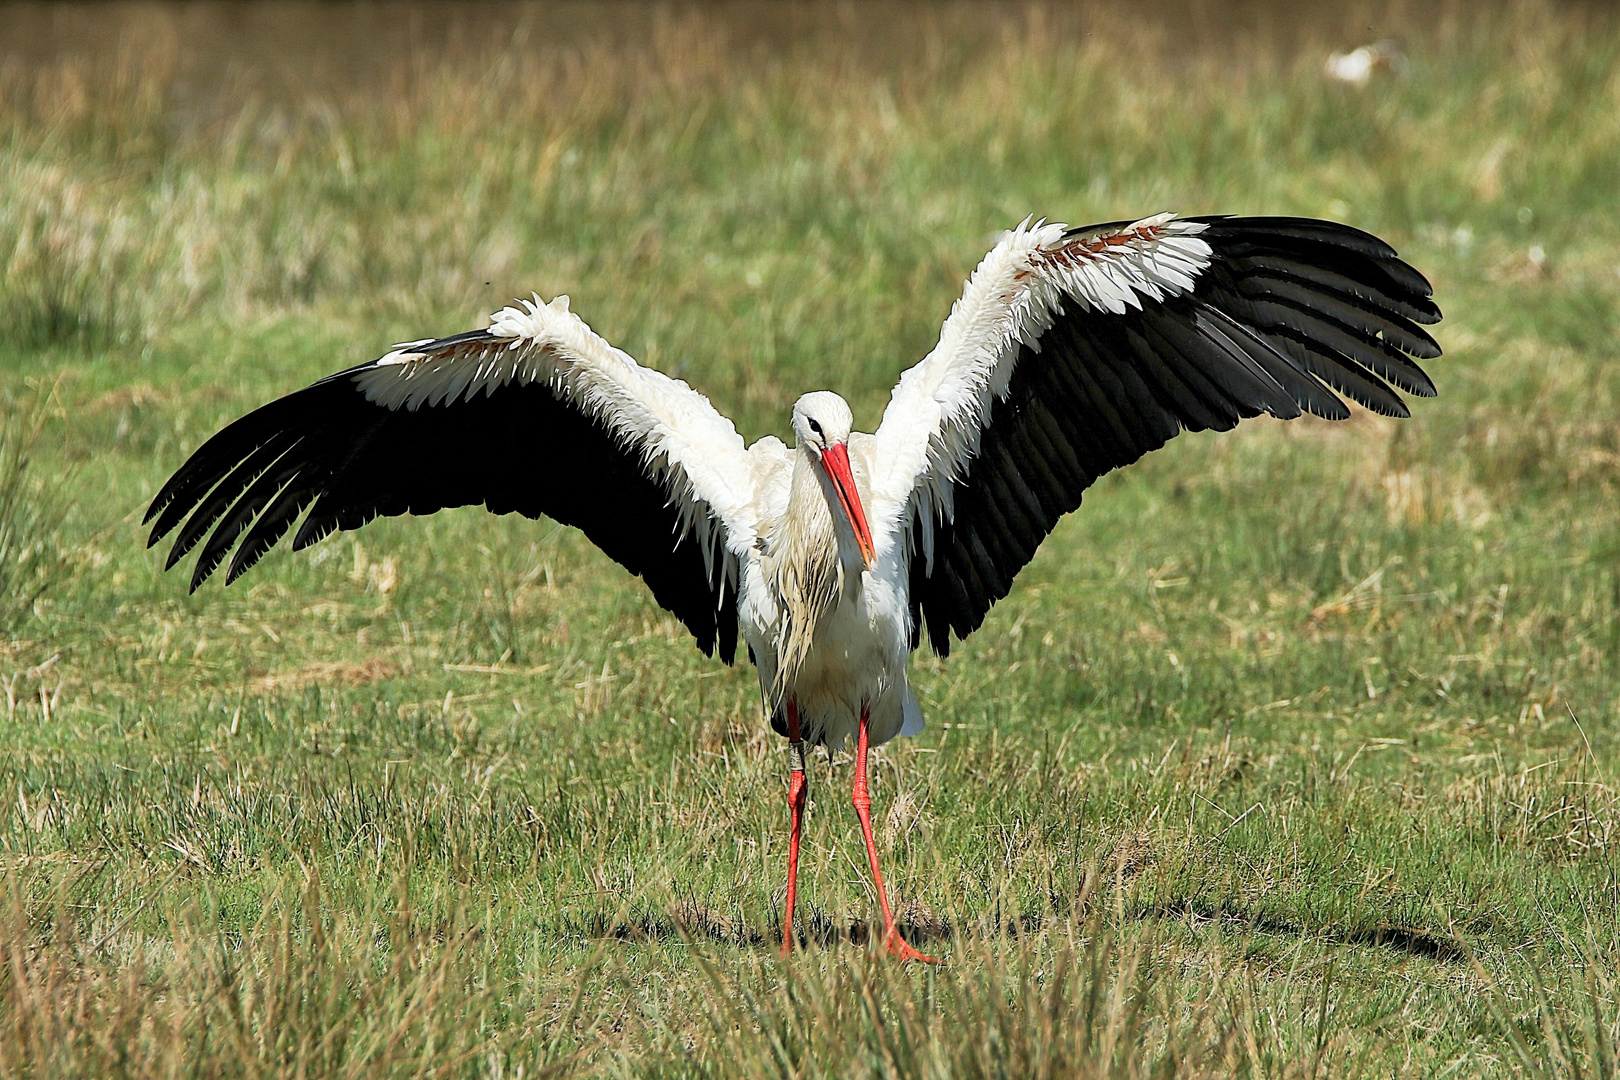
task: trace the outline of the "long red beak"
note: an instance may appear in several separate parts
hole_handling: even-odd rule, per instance
[[[875,551],[872,538],[852,473],[846,444],[839,443],[832,446],[821,455],[821,461],[833,483],[847,518],[851,525],[862,554],[866,568],[870,569],[875,564]]]

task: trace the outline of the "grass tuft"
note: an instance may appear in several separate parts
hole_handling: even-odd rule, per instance
[[[31,402],[8,402],[0,414],[0,638],[15,638],[27,617],[34,613],[37,602],[50,590],[61,585],[72,571],[72,557],[61,536],[64,519],[71,505],[59,483],[38,477],[35,461],[46,424],[52,418],[52,394],[35,392]]]

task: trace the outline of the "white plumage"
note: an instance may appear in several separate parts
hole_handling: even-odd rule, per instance
[[[193,589],[237,546],[227,579],[241,575],[303,515],[294,548],[380,516],[470,503],[573,523],[633,572],[692,630],[702,648],[730,659],[739,631],[757,666],[768,715],[794,747],[787,945],[803,790],[801,743],[858,744],[855,795],[892,950],[920,957],[896,936],[870,830],[866,749],[924,726],[905,665],[925,633],[938,652],[977,627],[1049,531],[1099,475],[1136,459],[1184,429],[1226,429],[1247,415],[1348,417],[1339,393],[1391,416],[1407,414],[1395,388],[1430,396],[1434,386],[1410,358],[1440,355],[1421,324],[1439,320],[1425,280],[1376,237],[1332,223],[1290,218],[1181,218],[1165,214],[1079,229],[1027,221],[1004,235],[973,272],[930,354],[901,376],[874,436],[853,432],[849,406],[832,392],[807,393],[793,407],[794,449],[769,436],[746,448],[734,425],[688,384],[637,364],[570,312],[567,299],[521,301],[494,314],[487,329],[402,344],[377,361],[335,375],[245,416],[203,445],[152,502],[152,542],[181,525],[169,565],[207,537],[193,575]]]

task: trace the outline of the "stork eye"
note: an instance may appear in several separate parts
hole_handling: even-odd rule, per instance
[[[814,433],[821,435],[823,434],[821,426],[815,419],[809,419],[809,424]]]

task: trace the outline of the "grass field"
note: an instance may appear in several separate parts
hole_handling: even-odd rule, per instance
[[[497,54],[483,71],[423,63],[387,97],[292,105],[250,98],[182,124],[158,62],[0,72],[0,396],[0,685],[0,1076],[751,1076],[1432,1075],[1614,1076],[1620,1042],[1620,30],[1563,5],[1530,5],[1413,28],[1407,70],[1358,90],[1322,80],[1323,48],[1235,61],[1170,55],[1120,28],[1056,46],[1035,29],[882,73],[808,54],[740,64],[702,18],[669,17],[649,51]],[[800,903],[813,940],[787,964],[776,953],[786,835],[785,754],[760,717],[754,673],[707,661],[639,585],[568,529],[468,510],[380,522],[190,596],[137,528],[146,500],[199,442],[243,410],[406,339],[468,328],[512,295],[562,293],[609,340],[704,389],[750,438],[778,433],[800,391],[837,388],[870,430],[898,372],[926,352],[964,276],[1001,229],[1034,212],[1079,224],[1168,209],[1331,216],[1384,235],[1435,282],[1446,353],[1411,421],[1252,423],[1227,436],[1189,436],[1095,487],[968,643],[912,666],[930,727],[879,752],[874,792],[892,891],[938,969],[891,965],[864,940],[874,906],[848,801],[848,756],[814,760]]]

